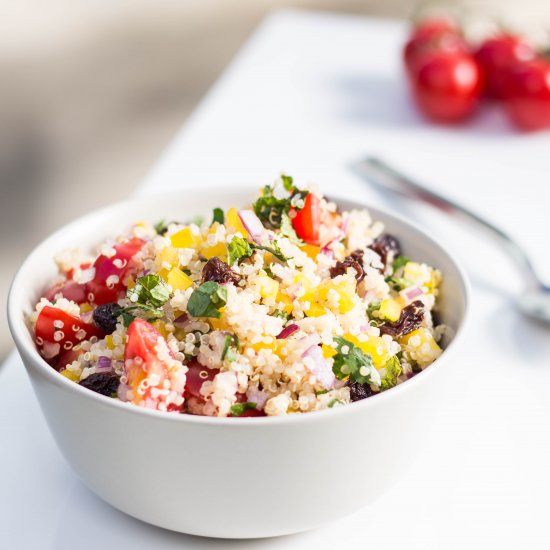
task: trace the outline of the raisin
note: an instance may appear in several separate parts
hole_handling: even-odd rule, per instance
[[[368,247],[379,255],[385,268],[392,263],[395,258],[401,254],[401,249],[399,243],[396,238],[389,234],[382,234]]]
[[[338,261],[334,266],[330,268],[330,277],[334,278],[337,276],[345,274],[350,267],[354,269],[356,273],[355,277],[359,283],[364,279],[365,274],[362,265],[363,253],[360,249],[353,252],[342,261]]]
[[[114,373],[94,373],[78,383],[82,386],[93,391],[106,396],[110,396],[114,393],[116,393],[119,385],[119,377]]]
[[[122,308],[116,303],[108,303],[106,304],[100,305],[93,311],[93,319],[96,325],[108,334],[112,334],[116,330],[117,318],[121,313],[123,308]]]
[[[417,329],[420,325],[424,318],[424,304],[419,300],[418,300],[405,307],[402,311],[398,321],[394,322],[390,322],[386,321],[379,326],[381,334],[388,334],[394,338],[399,338]]]
[[[352,402],[358,401],[369,397],[373,395],[374,393],[371,388],[369,384],[361,384],[356,381],[351,381],[349,385],[350,389],[350,398]]]
[[[240,275],[233,271],[230,266],[217,257],[209,259],[203,267],[202,276],[202,282],[210,281],[214,281],[220,284],[233,283],[238,284],[240,280]]]

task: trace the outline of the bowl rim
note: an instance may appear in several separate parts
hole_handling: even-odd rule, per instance
[[[231,191],[236,195],[257,191],[257,187],[240,185],[231,187],[218,185],[196,187],[145,194],[124,199],[94,210],[67,223],[50,234],[32,249],[17,271],[10,286],[7,303],[8,324],[20,356],[26,368],[31,365],[35,372],[64,391],[72,391],[100,406],[110,407],[123,413],[144,415],[152,420],[235,427],[305,423],[316,423],[328,418],[359,413],[363,409],[376,406],[383,401],[394,400],[403,393],[410,391],[424,380],[436,373],[456,350],[465,337],[470,317],[471,285],[463,266],[450,251],[448,246],[430,235],[420,226],[398,214],[383,208],[371,206],[361,201],[330,193],[330,200],[384,215],[413,229],[452,264],[459,277],[459,283],[464,305],[464,314],[453,337],[439,358],[412,378],[390,389],[362,400],[339,407],[306,413],[259,417],[216,417],[185,414],[171,414],[141,407],[105,396],[89,390],[62,376],[45,361],[37,350],[31,334],[31,347],[21,334],[29,329],[21,316],[21,304],[17,297],[25,295],[20,279],[34,256],[72,228],[90,223],[95,217],[107,215],[131,204],[154,200],[170,200],[194,189],[208,197]],[[24,352],[28,361],[23,361]]]

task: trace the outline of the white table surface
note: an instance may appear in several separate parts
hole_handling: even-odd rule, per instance
[[[511,130],[497,109],[487,109],[474,121],[464,127],[442,128],[426,124],[411,107],[402,79],[399,54],[406,27],[395,22],[293,11],[276,12],[264,22],[196,111],[137,192],[150,194],[163,189],[226,182],[246,182],[257,186],[273,180],[281,170],[317,183],[325,191],[392,208],[413,218],[440,236],[464,263],[473,281],[471,328],[454,373],[456,381],[420,460],[397,487],[372,507],[316,531],[282,538],[256,541],[218,541],[177,534],[146,525],[111,508],[84,487],[62,459],[47,428],[19,358],[13,353],[0,369],[0,549],[65,549],[126,548],[139,549],[206,548],[379,548],[383,549],[550,548],[550,473],[550,331],[525,321],[514,311],[510,297],[520,284],[506,257],[482,238],[425,207],[413,206],[377,194],[358,181],[348,170],[349,163],[367,153],[378,153],[412,175],[444,190],[496,221],[515,234],[538,259],[538,268],[550,279],[548,206],[550,202],[550,134],[521,135]]]

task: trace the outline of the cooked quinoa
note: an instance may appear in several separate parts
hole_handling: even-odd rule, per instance
[[[291,177],[283,175],[272,186],[265,186],[252,204],[227,210],[216,209],[205,221],[141,221],[98,247],[97,254],[87,256],[80,250],[65,251],[56,257],[60,275],[37,304],[31,320],[39,353],[63,376],[91,390],[139,406],[168,412],[214,416],[272,416],[321,410],[364,399],[406,381],[432,363],[442,352],[438,343],[445,327],[434,325],[432,311],[436,305],[441,274],[436,268],[406,257],[396,237],[385,233],[383,223],[371,219],[367,210],[343,211],[316,192],[295,185]]]

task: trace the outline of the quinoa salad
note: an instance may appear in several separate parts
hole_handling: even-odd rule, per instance
[[[39,300],[30,320],[39,354],[62,376],[94,392],[137,406],[172,413],[226,417],[273,416],[323,410],[365,399],[405,382],[431,364],[442,352],[440,341],[446,327],[433,321],[441,275],[437,269],[406,256],[396,236],[386,233],[382,223],[372,219],[367,210],[343,211],[318,192],[296,184],[291,177],[284,175],[261,189],[254,202],[223,210],[217,207],[206,219],[140,221],[100,245],[92,256],[76,249],[62,251],[55,258],[60,274]]]

